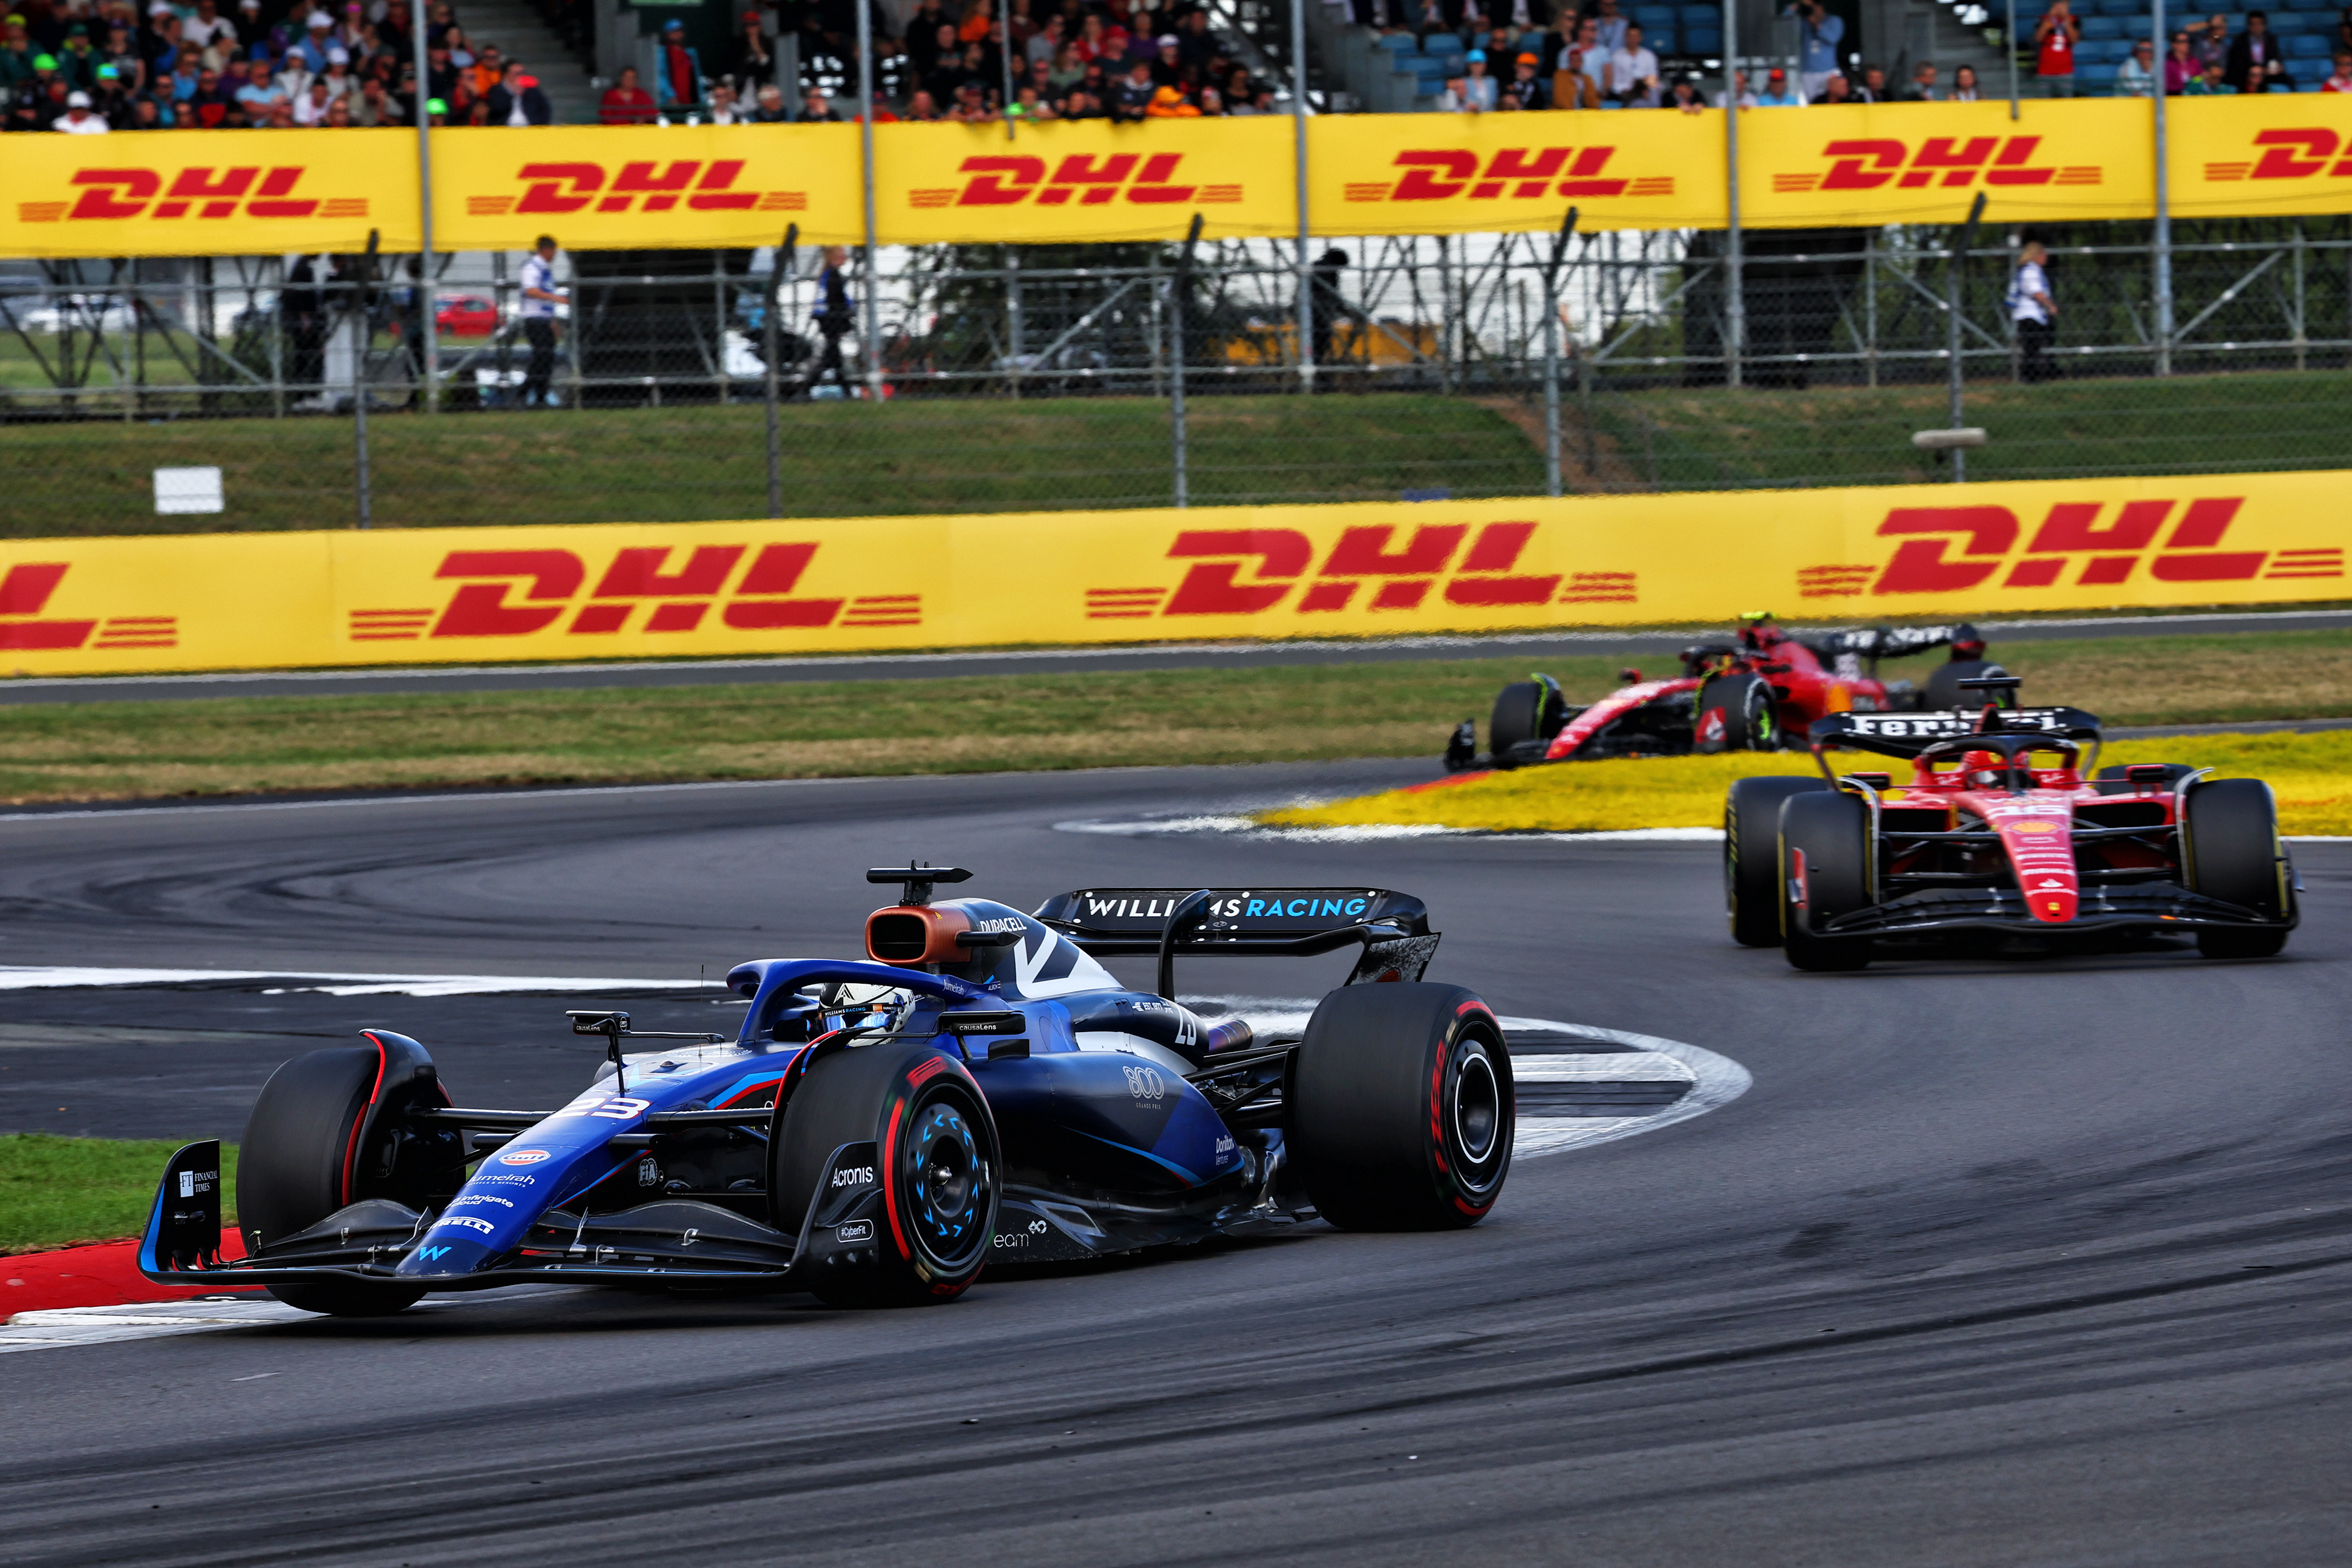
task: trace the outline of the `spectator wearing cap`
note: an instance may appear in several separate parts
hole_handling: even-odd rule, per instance
[[[1175,87],[1182,83],[1185,68],[1181,57],[1181,41],[1174,34],[1158,37],[1153,55],[1147,64],[1154,87]]]
[[[1622,33],[1624,42],[1609,56],[1603,71],[1608,97],[1626,107],[1656,107],[1660,100],[1659,62],[1655,54],[1643,45],[1642,28],[1636,24],[1629,24]]]
[[[2269,32],[2266,13],[2260,9],[2247,12],[2245,30],[2231,43],[2225,65],[2225,77],[2239,94],[2277,90],[2293,91],[2276,37]]]
[[[33,62],[36,53],[25,19],[22,16],[9,15],[0,26],[0,91],[13,92],[18,86],[29,84],[35,79]]]
[[[652,96],[640,85],[636,68],[631,66],[622,68],[616,83],[605,91],[600,102],[599,121],[606,125],[651,124],[656,118],[656,109]]]
[[[1519,53],[1513,61],[1513,73],[1510,88],[1522,110],[1543,110],[1549,106],[1549,89],[1538,74],[1539,59],[1534,53]]]
[[[758,85],[775,79],[776,65],[766,38],[760,12],[748,9],[740,14],[738,34],[731,40],[725,64],[727,73],[739,95],[756,96]]]
[[[1804,101],[1801,96],[1793,90],[1785,71],[1779,68],[1773,68],[1768,72],[1766,90],[1757,98],[1757,107],[1801,107]]]
[[[1472,112],[1494,111],[1497,102],[1499,85],[1490,73],[1486,50],[1473,49],[1467,52],[1465,58],[1465,73],[1462,79],[1465,98],[1464,108]]]
[[[660,110],[684,110],[697,106],[702,101],[702,72],[698,53],[687,44],[683,23],[674,18],[664,26],[657,51],[655,98]]]
[[[328,88],[331,100],[356,98],[359,83],[350,71],[350,53],[338,44],[329,48],[327,68],[317,79]]]
[[[553,123],[552,107],[535,78],[528,74],[520,61],[509,60],[503,79],[487,97],[491,123],[508,127],[544,126]]]
[[[93,112],[89,94],[79,90],[69,91],[66,100],[66,113],[53,121],[52,129],[60,132],[81,135],[105,134],[111,129],[105,120]]]
[[[289,52],[289,57],[299,54],[308,70],[314,75],[323,73],[327,61],[327,51],[331,43],[332,19],[323,11],[311,11],[305,20],[305,33]]]
[[[2131,55],[2120,67],[2115,90],[2117,97],[2153,97],[2156,89],[2157,72],[2153,44],[2145,38],[2135,43]]]
[[[1200,118],[1201,109],[1186,100],[1179,88],[1171,85],[1155,88],[1151,102],[1146,107],[1145,117],[1150,119]]]
[[[249,51],[253,46],[265,40],[268,31],[261,16],[261,0],[238,0],[236,14],[231,18],[239,47]]]
[[[313,76],[299,52],[289,50],[271,83],[274,89],[290,104],[307,96]]]
[[[958,123],[982,124],[993,122],[997,117],[986,90],[977,79],[964,80],[958,89],[956,98],[945,118]]]
[[[97,59],[91,47],[87,26],[79,21],[69,25],[57,56],[58,73],[70,89],[79,89],[86,91],[94,86]]]

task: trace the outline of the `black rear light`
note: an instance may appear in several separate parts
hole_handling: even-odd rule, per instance
[[[1892,786],[1892,775],[1887,773],[1856,772],[1845,775],[1877,791],[1884,791]]]
[[[2126,780],[2136,788],[2142,789],[2162,788],[2168,781],[2168,768],[2164,764],[2131,764],[2126,770]]]

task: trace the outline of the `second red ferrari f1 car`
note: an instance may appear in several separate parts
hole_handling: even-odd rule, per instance
[[[2005,709],[1989,702],[1981,710],[1927,714],[1833,714],[1813,723],[1810,735],[1824,777],[1761,776],[1738,780],[1727,797],[1724,873],[1731,935],[1743,945],[1780,945],[1792,966],[1811,971],[1859,969],[1894,942],[2111,940],[2170,932],[2193,935],[2201,954],[2221,959],[2276,955],[2298,921],[2297,881],[2280,839],[2273,792],[2259,779],[2211,779],[2210,770],[2162,763],[2094,768],[2100,736],[2097,719],[2075,708]],[[1871,752],[1909,763],[1906,781],[1882,771],[1832,773],[1824,754],[1834,747]],[[1963,689],[2015,697],[2013,679],[1964,680]]]
[[[1465,719],[1452,736],[1444,759],[1447,771],[1613,757],[1760,751],[1803,745],[1807,725],[1830,713],[1950,709],[1960,701],[1959,680],[2007,673],[1984,658],[1985,644],[1976,628],[1966,624],[1911,628],[1871,628],[1797,636],[1781,628],[1769,613],[1744,616],[1735,642],[1685,647],[1678,678],[1643,682],[1634,669],[1622,672],[1629,684],[1588,706],[1570,704],[1557,679],[1544,674],[1504,687],[1491,711],[1486,753],[1477,750],[1475,721]],[[1880,679],[1878,661],[1949,646],[1952,656],[1916,690],[1909,681]]]

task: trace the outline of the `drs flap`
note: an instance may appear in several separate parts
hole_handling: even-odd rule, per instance
[[[1396,891],[1361,888],[1276,888],[1269,889],[1212,889],[1208,902],[1186,921],[1182,946],[1248,946],[1258,941],[1296,941],[1331,935],[1344,942],[1365,926],[1388,926],[1409,937],[1429,934],[1428,910],[1421,900]],[[1036,918],[1065,931],[1082,942],[1146,942],[1155,945],[1180,905],[1199,889],[1111,888],[1076,890],[1054,897],[1035,910]]]

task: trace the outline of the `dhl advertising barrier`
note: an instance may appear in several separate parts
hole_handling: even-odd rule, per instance
[[[1850,619],[2345,598],[2352,475],[2301,473],[1760,493],[822,521],[0,541],[0,673],[32,675],[628,657],[811,654],[891,648],[1480,631],[1597,624],[1716,623],[1749,609]]]
[[[848,125],[573,128],[433,132],[435,243],[446,249],[527,247],[543,231],[572,248],[761,246],[796,222],[805,241],[850,244],[865,237],[858,128]],[[121,138],[31,138],[14,147],[0,216],[0,257],[52,258],[358,250],[373,229],[385,251],[415,250],[420,234],[414,133],[393,129],[325,132],[163,132]],[[876,238],[888,244],[1128,241],[1180,238],[1197,212],[1209,237],[1292,235],[1297,225],[1292,122],[1280,117],[1112,123],[1090,121],[1024,127],[887,123],[875,127]],[[1724,124],[1714,110],[1318,117],[1309,122],[1306,196],[1312,232],[1326,236],[1475,233],[1555,227],[1571,205],[1586,228],[1721,228],[1727,221]],[[2004,103],[1749,110],[1739,120],[1741,222],[1749,227],[1845,226],[1959,220],[1980,190],[1991,222],[2137,217],[2154,211],[2153,104],[2144,100],[2029,101],[2013,122]],[[2352,211],[2352,95],[2264,95],[2169,103],[2170,206],[2179,218]]]

